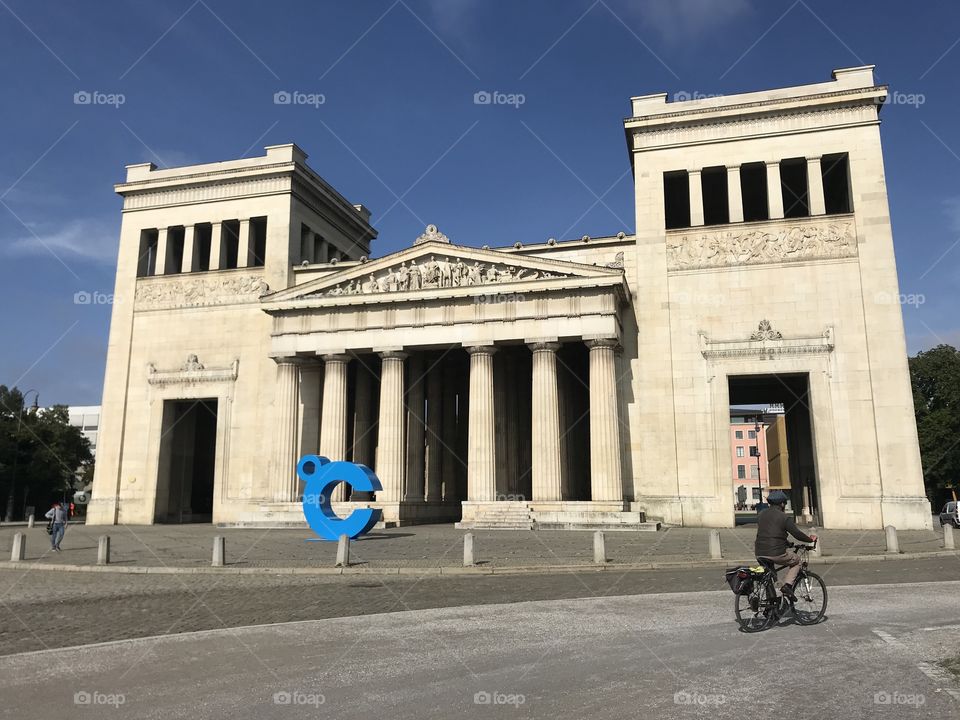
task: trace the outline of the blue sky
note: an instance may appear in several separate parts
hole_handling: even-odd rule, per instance
[[[430,221],[456,242],[479,246],[634,231],[629,163],[622,128],[631,96],[655,92],[728,93],[827,80],[832,68],[876,63],[878,79],[902,98],[880,114],[901,290],[924,301],[903,306],[910,353],[944,342],[960,345],[960,210],[957,72],[960,64],[960,5],[953,2],[887,3],[760,0],[372,0],[368,2],[230,2],[219,0],[90,3],[0,0],[0,63],[4,92],[0,117],[6,147],[0,167],[0,280],[5,290],[0,383],[39,390],[42,403],[98,404],[109,328],[109,304],[75,304],[76,292],[111,294],[121,205],[111,186],[124,178],[124,164],[147,161],[172,166],[262,154],[263,145],[296,142],[310,155],[310,164],[352,201],[367,204],[380,233],[375,255],[407,246]],[[323,95],[322,105],[276,105],[273,96],[281,91]],[[523,94],[519,106],[474,104],[475,92]],[[77,92],[98,92],[105,103],[122,94],[123,104],[75,103]]]

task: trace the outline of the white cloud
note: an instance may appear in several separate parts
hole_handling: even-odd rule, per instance
[[[95,219],[76,219],[57,225],[46,223],[39,225],[32,225],[28,228],[32,233],[25,229],[20,236],[1,242],[4,254],[10,256],[24,256],[47,255],[52,253],[68,264],[70,260],[80,260],[101,263],[112,263],[116,261],[119,232],[117,224]]]
[[[657,30],[666,41],[672,43],[701,36],[708,31],[716,31],[719,26],[727,23],[751,11],[751,6],[748,0],[643,0],[639,4],[631,1],[624,9],[640,15],[644,22]],[[615,9],[620,3],[611,6]]]
[[[443,38],[444,33],[462,36],[472,27],[473,13],[480,5],[479,0],[429,0],[429,6],[431,14],[437,25],[437,30]]]
[[[944,202],[945,211],[950,221],[951,229],[956,232],[960,232],[960,197],[946,199]]]

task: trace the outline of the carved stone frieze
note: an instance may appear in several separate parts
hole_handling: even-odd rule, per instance
[[[196,354],[191,354],[187,356],[186,362],[177,369],[171,370],[158,370],[154,363],[147,363],[147,380],[150,385],[165,385],[181,383],[236,381],[238,375],[239,359],[235,359],[229,367],[213,367],[209,368],[200,362]]]
[[[683,234],[670,234],[667,239],[667,254],[668,270],[672,271],[750,265],[771,264],[795,261],[847,258],[858,255],[857,241],[852,221],[840,220],[786,223],[717,230],[693,228]]]
[[[449,239],[446,235],[439,231],[436,225],[431,224],[426,227],[425,232],[418,237],[414,242],[414,245],[417,245],[432,241],[437,242],[450,243]]]
[[[138,281],[135,296],[135,306],[137,310],[168,308],[195,307],[222,305],[256,301],[269,291],[269,287],[259,274],[247,274],[201,275],[197,274],[172,277],[143,278]]]
[[[833,327],[827,327],[820,335],[809,335],[785,336],[781,332],[774,330],[771,323],[763,319],[759,324],[757,330],[744,339],[728,339],[720,340],[712,339],[702,332],[699,335],[701,353],[705,359],[710,360],[726,358],[742,358],[767,359],[779,356],[818,354],[827,354],[832,352],[835,345]]]
[[[539,280],[570,276],[564,273],[539,271],[507,264],[475,261],[471,263],[456,257],[430,255],[398,264],[369,274],[366,278],[355,278],[318,292],[329,296],[374,294],[379,293],[412,291],[428,288],[443,288],[488,285],[525,280]]]

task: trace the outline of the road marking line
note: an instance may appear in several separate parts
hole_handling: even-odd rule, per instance
[[[876,628],[871,631],[882,639],[886,643],[898,647],[902,647],[902,643],[890,634],[882,630]]]
[[[947,684],[941,688],[957,701],[960,702],[960,689],[948,686],[954,682],[953,677],[941,668],[925,663],[919,663],[917,666],[927,677],[941,685]]]

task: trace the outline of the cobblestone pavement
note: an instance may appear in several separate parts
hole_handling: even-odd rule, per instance
[[[80,573],[37,570],[0,570],[0,654],[4,654],[122,639],[277,622],[367,615],[395,611],[528,601],[725,589],[721,567],[707,567],[641,571],[591,570],[512,575],[444,576],[331,575],[327,576]],[[960,563],[954,556],[923,559],[836,563],[825,559],[814,564],[829,586],[951,580],[960,577]],[[732,593],[720,601],[732,612]]]
[[[213,536],[226,536],[227,564],[239,567],[333,567],[337,545],[326,542],[306,542],[314,535],[307,529],[255,529],[217,528],[210,525],[90,526],[76,524],[69,527],[60,553],[51,553],[44,527],[0,527],[1,559],[8,559],[14,532],[27,532],[26,559],[40,563],[93,565],[96,561],[98,535],[107,534],[111,536],[111,562],[118,565],[196,567],[210,564]],[[449,524],[416,526],[372,532],[351,544],[351,563],[368,568],[403,567],[409,568],[454,567],[462,564],[462,532]],[[593,564],[592,533],[588,531],[474,531],[476,558],[492,567]],[[671,528],[657,532],[606,532],[607,557],[614,563],[690,561],[707,558],[708,528]],[[855,555],[882,555],[885,551],[884,531],[820,530],[825,557],[847,557]],[[720,530],[724,556],[737,560],[751,560],[756,526]],[[937,531],[902,531],[898,534],[901,552],[941,551],[942,534]]]

